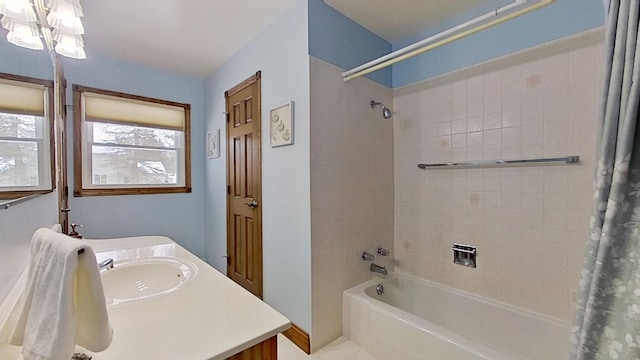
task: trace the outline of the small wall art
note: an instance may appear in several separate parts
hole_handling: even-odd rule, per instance
[[[219,150],[220,142],[220,129],[216,129],[207,133],[207,158],[216,158],[220,157],[220,148]]]
[[[270,119],[270,143],[271,147],[276,147],[288,145],[293,145],[293,129],[294,121],[293,110],[294,104],[293,100],[270,109],[269,111]]]

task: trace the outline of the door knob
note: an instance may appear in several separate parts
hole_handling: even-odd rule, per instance
[[[254,209],[258,206],[258,202],[255,200],[254,200],[249,203],[244,203],[244,205],[245,205],[253,209]]]

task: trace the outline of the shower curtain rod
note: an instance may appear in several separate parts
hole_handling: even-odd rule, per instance
[[[515,0],[513,3],[497,9],[427,38],[383,56],[350,70],[342,73],[344,82],[370,73],[436,48],[450,43],[520,16],[528,13],[555,2],[555,0],[542,0],[530,6],[517,10],[502,17],[498,16],[530,1],[527,0]],[[489,19],[493,17],[499,17],[495,19],[454,35],[448,36],[451,34]]]

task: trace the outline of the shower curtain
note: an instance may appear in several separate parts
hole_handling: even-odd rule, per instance
[[[595,187],[594,204],[577,308],[571,339],[572,344],[571,359],[618,359],[623,360],[640,359],[640,129],[637,125],[640,90],[640,45],[638,36],[640,0],[604,0],[606,16],[606,44],[604,88],[599,116],[600,125],[598,155],[598,162],[595,175]]]

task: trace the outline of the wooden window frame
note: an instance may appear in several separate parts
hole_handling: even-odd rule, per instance
[[[73,137],[74,145],[74,197],[97,196],[126,195],[160,194],[183,193],[189,193],[192,191],[191,182],[191,147],[190,104],[175,102],[153,98],[107,90],[88,87],[79,85],[73,85],[74,133]],[[185,116],[184,123],[184,175],[185,179],[184,186],[174,186],[124,187],[120,186],[112,188],[106,187],[97,189],[83,187],[83,152],[86,145],[83,135],[83,118],[84,110],[82,107],[82,94],[86,92],[115,97],[183,108]]]
[[[55,126],[54,103],[54,81],[4,73],[0,73],[0,79],[40,85],[46,87],[48,101],[45,117],[49,127],[49,145],[50,165],[49,167],[51,183],[49,189],[9,191],[4,191],[0,190],[0,200],[11,200],[34,195],[51,193],[56,189],[55,153]]]

